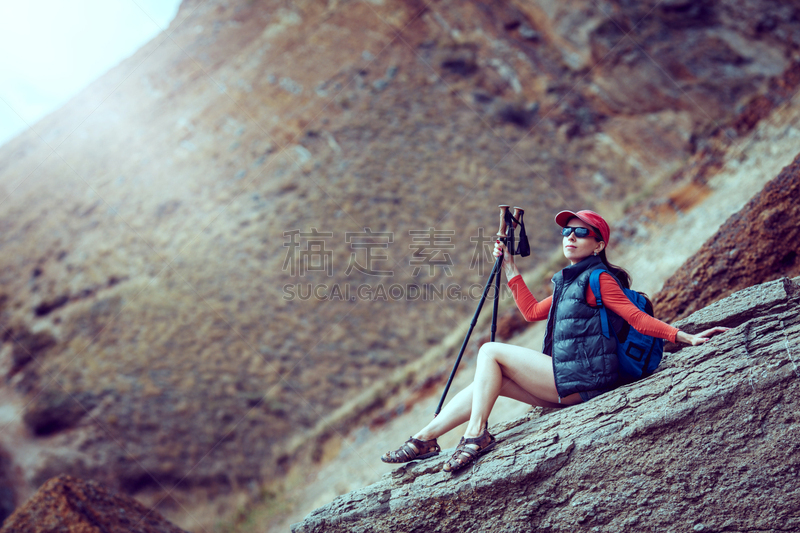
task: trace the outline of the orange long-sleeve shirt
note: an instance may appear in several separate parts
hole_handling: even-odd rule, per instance
[[[675,342],[678,329],[654,318],[638,308],[629,300],[613,277],[606,272],[602,272],[599,279],[603,302],[606,307],[622,318],[641,333]],[[524,282],[522,276],[518,275],[509,280],[508,285],[511,290],[517,306],[527,321],[537,321],[547,319],[552,301],[552,295],[538,302]],[[597,307],[596,298],[590,286],[586,288],[586,302],[593,307]]]

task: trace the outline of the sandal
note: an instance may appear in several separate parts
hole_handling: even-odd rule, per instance
[[[435,438],[424,442],[411,436],[397,451],[388,451],[381,457],[381,461],[388,463],[403,463],[435,456],[439,454],[441,450]]]
[[[458,471],[475,462],[479,456],[487,452],[496,446],[497,442],[494,436],[489,433],[487,424],[482,435],[475,438],[462,438],[451,458],[447,461],[443,467],[443,471],[453,473]],[[472,447],[477,445],[477,449]]]

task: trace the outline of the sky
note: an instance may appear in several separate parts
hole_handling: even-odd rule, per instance
[[[57,109],[90,83],[134,53],[142,46],[168,27],[177,12],[181,0],[0,0],[0,146],[49,113]]]

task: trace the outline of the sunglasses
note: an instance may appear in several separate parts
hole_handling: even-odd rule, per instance
[[[563,237],[568,237],[574,232],[577,238],[585,238],[591,236],[596,236],[592,230],[588,228],[580,227],[563,227],[561,233]]]

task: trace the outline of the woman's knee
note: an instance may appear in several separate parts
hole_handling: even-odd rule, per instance
[[[487,342],[482,345],[479,350],[478,355],[478,359],[489,360],[496,360],[499,349],[502,343],[492,342]]]

